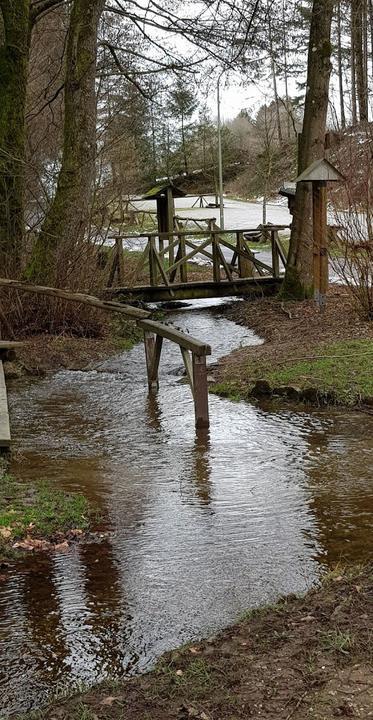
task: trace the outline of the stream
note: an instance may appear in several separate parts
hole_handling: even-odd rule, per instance
[[[164,651],[191,640],[207,636],[235,621],[248,608],[275,600],[280,594],[305,591],[339,559],[364,561],[371,557],[373,546],[371,528],[373,512],[373,418],[359,413],[302,410],[289,407],[280,410],[233,402],[210,395],[211,430],[195,433],[193,404],[189,387],[179,382],[184,369],[178,347],[166,341],[160,367],[160,390],[157,397],[147,398],[144,349],[142,344],[85,372],[62,371],[52,376],[19,382],[9,390],[15,452],[11,471],[24,481],[45,478],[68,490],[82,490],[104,515],[108,532],[60,553],[28,557],[0,584],[0,716],[36,708],[53,696],[110,678],[147,671]],[[212,362],[238,347],[262,342],[249,330],[225,319],[221,306],[202,301],[170,314],[167,320],[213,346]]]

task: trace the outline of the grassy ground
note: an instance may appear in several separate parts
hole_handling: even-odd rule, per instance
[[[369,408],[373,401],[373,323],[361,318],[348,293],[343,287],[335,286],[330,289],[326,311],[321,315],[312,300],[302,303],[282,302],[274,297],[236,304],[228,313],[228,317],[250,327],[264,337],[264,344],[240,349],[221,361],[215,370],[216,384],[211,388],[212,392],[235,399],[272,394],[318,404],[330,403],[348,406],[365,405]]]
[[[346,406],[354,406],[373,397],[373,340],[346,340],[334,344],[315,347],[313,353],[302,358],[280,360],[282,361],[249,358],[246,367],[246,376],[244,381],[218,383],[211,388],[214,393],[237,399],[253,394],[289,395],[292,400],[299,398],[304,400],[342,404]]]
[[[17,482],[10,474],[4,473],[0,480],[0,560],[15,556],[13,550],[47,550],[65,543],[82,534],[88,529],[90,521],[90,512],[87,500],[83,495],[75,493],[66,493],[45,482],[30,485]]]
[[[373,661],[373,568],[359,568],[351,570],[338,569],[326,577],[320,586],[302,598],[286,597],[275,605],[249,612],[241,621],[214,638],[190,644],[163,657],[153,672],[135,679],[104,685],[68,700],[59,700],[45,710],[27,715],[27,720],[43,720],[54,718],[61,720],[236,720],[252,718],[256,720],[331,720],[337,717],[369,718],[373,713],[372,665]]]

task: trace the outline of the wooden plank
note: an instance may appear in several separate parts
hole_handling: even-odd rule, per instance
[[[208,392],[206,357],[193,355],[193,378],[194,392],[195,420],[196,428],[209,428],[209,415]]]
[[[188,380],[193,394],[194,394],[194,385],[193,370],[193,366],[192,359],[190,353],[186,348],[180,347],[181,352]]]
[[[21,347],[25,344],[23,342],[13,341],[0,340],[0,351],[5,350],[16,349]]]
[[[283,264],[284,268],[286,268],[287,262],[287,254],[283,245],[278,235],[278,233],[276,233],[276,241],[280,258]]]
[[[280,270],[279,259],[280,261],[277,242],[277,232],[272,230],[271,237],[272,260],[273,276],[276,278],[280,277]]]
[[[215,235],[216,234],[212,234],[212,238],[213,260],[213,277],[215,282],[221,282],[220,265],[220,256],[219,251],[220,249],[218,245],[218,241]]]
[[[170,284],[164,269],[161,261],[155,248],[153,248],[153,255],[158,266],[160,273],[165,285],[168,286]]]
[[[172,265],[169,269],[169,273],[176,268],[177,268],[183,263],[188,261],[197,254],[208,245],[211,244],[211,240],[212,239],[208,238],[203,242],[202,242],[200,246],[195,248],[195,250],[194,250],[189,253],[182,259]],[[180,236],[184,233],[179,233]]]
[[[201,255],[205,256],[212,261],[213,260],[213,256],[212,253],[211,253],[205,249],[201,249],[203,250],[200,250]],[[185,244],[194,249],[196,246],[193,242],[186,239],[185,240]]]
[[[5,448],[9,447],[11,443],[10,427],[7,397],[3,364],[0,360],[0,447]]]
[[[177,330],[169,325],[162,324],[161,322],[149,320],[141,320],[137,323],[144,331],[155,334],[172,341],[179,345],[179,346],[191,351],[198,356],[207,355],[211,355],[211,347],[207,344],[200,341],[188,335]]]
[[[136,238],[148,236],[156,238],[161,237],[165,239],[169,236],[174,236],[175,232],[163,233],[153,232],[155,233],[140,233],[124,234],[113,236],[109,236],[108,239],[115,239],[116,236],[125,239],[136,239]],[[289,225],[267,225],[263,226],[262,230],[288,230],[292,227]],[[206,231],[193,231],[187,230],[177,234],[182,234],[186,236],[202,237],[206,235]],[[251,228],[240,228],[236,231],[243,233],[253,232],[253,230],[258,230]],[[224,235],[231,234],[233,230],[223,230],[219,229],[220,236]]]
[[[150,333],[144,330],[144,341],[146,360],[149,392],[157,391],[159,386],[158,372],[163,342],[163,338],[159,335],[155,336],[154,333]]]
[[[220,258],[221,263],[223,266],[227,277],[229,281],[232,281],[233,279],[232,273],[230,268],[219,245],[219,243],[217,246]]]
[[[136,301],[147,302],[158,302],[174,300],[186,300],[202,298],[206,299],[211,298],[235,296],[254,295],[270,295],[278,291],[282,283],[282,279],[275,279],[271,276],[247,278],[235,278],[232,282],[225,280],[217,284],[213,280],[195,281],[184,283],[181,282],[172,284],[173,298],[170,294],[170,289],[165,286],[152,287],[148,285],[138,286],[123,288],[115,288],[111,291],[113,296],[122,296],[132,302]]]
[[[149,263],[150,285],[155,287],[157,284],[157,276],[155,256],[154,254],[155,248],[155,238],[149,237]]]

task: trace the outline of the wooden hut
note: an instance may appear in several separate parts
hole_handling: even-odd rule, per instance
[[[158,233],[172,233],[174,229],[174,223],[175,209],[174,198],[186,197],[186,192],[175,186],[171,181],[168,180],[153,187],[146,192],[142,199],[145,200],[156,200],[157,211],[158,229]]]

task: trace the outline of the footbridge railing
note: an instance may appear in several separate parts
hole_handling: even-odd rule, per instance
[[[194,260],[211,268],[213,282],[218,283],[227,281],[232,283],[235,279],[254,278],[270,278],[279,279],[281,275],[281,267],[286,268],[287,253],[280,237],[280,232],[289,229],[287,225],[269,225],[256,229],[221,230],[215,223],[209,223],[209,228],[205,230],[191,231],[181,227],[176,227],[173,233],[151,233],[143,235],[144,248],[132,278],[132,287],[136,287],[141,279],[142,283],[147,280],[150,287],[167,287],[172,289],[172,285],[188,282],[189,263]],[[257,243],[258,239],[265,240],[266,248],[270,246],[268,262],[257,257],[257,251],[252,248],[253,241]],[[133,240],[133,235],[123,235],[113,238],[118,256],[123,252],[122,242]],[[258,252],[262,248],[258,242]]]

